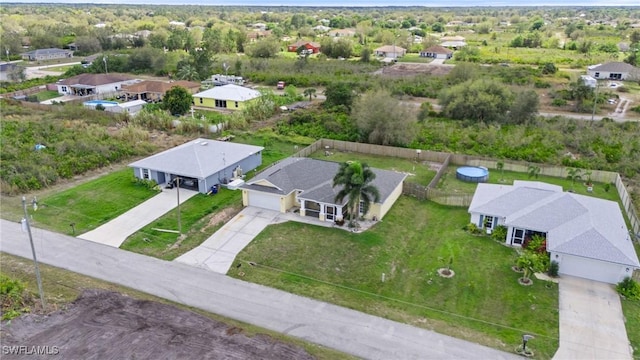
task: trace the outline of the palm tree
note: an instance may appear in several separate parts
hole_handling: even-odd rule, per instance
[[[378,189],[370,183],[375,179],[375,174],[367,164],[362,164],[356,161],[339,164],[341,165],[333,180],[333,187],[342,186],[335,198],[336,203],[341,203],[346,197],[347,201],[347,207],[349,214],[349,224],[353,225],[354,215],[358,215],[360,208],[360,203],[362,203],[362,213],[366,214],[370,207],[371,203],[379,201],[380,197]]]
[[[571,189],[573,192],[574,188],[574,185],[576,180],[580,180],[581,178],[581,170],[578,168],[571,168],[567,170],[568,174],[567,178],[571,180],[572,181],[572,185]]]
[[[304,90],[303,95],[305,96],[309,96],[309,101],[312,101],[312,97],[317,97],[316,93],[316,89],[314,88],[308,88]]]
[[[502,161],[498,161],[496,165],[497,169],[501,172],[501,175],[500,182],[504,182],[504,162]]]
[[[184,64],[183,66],[179,68],[176,74],[176,78],[180,80],[187,80],[191,81],[200,79],[199,78],[199,74],[195,66],[194,66],[190,64]]]
[[[529,178],[533,178],[534,177],[537,179],[541,170],[540,167],[539,167],[535,165],[529,165],[528,170]]]

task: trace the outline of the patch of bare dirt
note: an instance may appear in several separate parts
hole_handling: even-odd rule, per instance
[[[429,75],[447,75],[453,68],[453,66],[444,64],[414,63],[396,63],[392,65],[384,67],[379,72],[380,75],[390,77],[406,77],[424,74]]]
[[[156,302],[138,300],[113,292],[98,290],[87,290],[65,310],[56,312],[46,316],[27,314],[2,325],[2,346],[42,346],[57,347],[60,359],[287,359],[314,359],[303,348],[277,341],[267,335],[246,336],[243,330],[189,311]],[[33,359],[33,355],[3,355],[2,359]]]
[[[208,228],[217,226],[221,223],[224,223],[228,221],[240,211],[240,209],[233,207],[223,208],[221,211],[215,213],[211,218],[206,226],[201,229],[201,232],[206,232]]]

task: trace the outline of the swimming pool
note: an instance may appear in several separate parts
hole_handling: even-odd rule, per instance
[[[483,167],[465,166],[463,167],[459,167],[456,172],[456,178],[463,181],[480,183],[478,182],[484,182],[488,181],[489,172],[487,168]]]
[[[101,105],[106,108],[107,107],[111,107],[116,106],[120,103],[114,101],[100,100],[91,100],[83,103],[83,105],[87,107],[91,107],[95,108],[96,106]]]

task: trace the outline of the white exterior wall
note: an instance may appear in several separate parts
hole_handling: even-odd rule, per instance
[[[571,255],[551,252],[551,260],[559,263],[559,274],[579,277],[588,279],[612,284],[616,284],[623,280],[626,276],[632,276],[634,268],[632,267],[603,261]]]

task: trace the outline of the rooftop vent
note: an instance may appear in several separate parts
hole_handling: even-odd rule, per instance
[[[203,142],[199,145],[204,146],[208,145],[208,143],[203,141]]]

